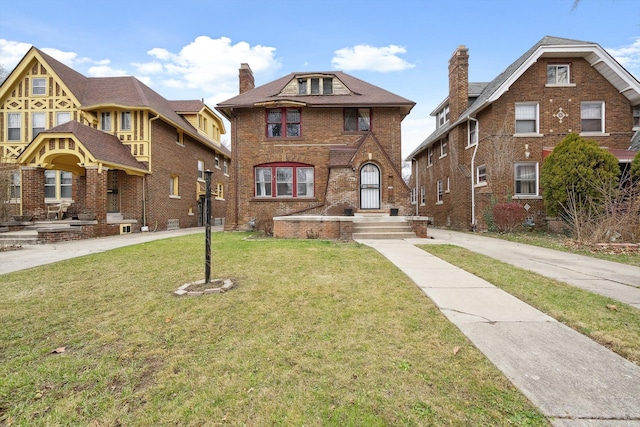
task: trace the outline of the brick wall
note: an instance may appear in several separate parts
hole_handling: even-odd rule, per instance
[[[198,180],[198,160],[203,160],[206,168],[212,171],[212,187],[215,191],[217,182],[223,183],[227,194],[224,199],[228,199],[229,177],[224,174],[222,167],[222,156],[220,156],[220,168],[215,167],[215,157],[214,152],[188,136],[184,135],[183,146],[176,142],[176,129],[160,120],[152,121],[151,174],[146,177],[147,224],[152,228],[167,229],[168,219],[179,219],[179,228],[193,227],[198,225],[198,200],[196,196],[196,184]],[[226,200],[212,199],[212,212],[214,217],[224,217],[226,210]],[[172,175],[178,176],[179,198],[172,198],[169,194],[169,182]]]
[[[383,204],[407,208],[409,192],[401,177],[401,164],[400,125],[402,117],[398,108],[376,108],[372,110],[372,131],[378,143],[368,141],[353,163],[356,171],[344,169],[329,170],[329,151],[331,145],[356,147],[366,133],[343,131],[344,121],[343,108],[301,108],[301,138],[266,138],[266,110],[262,108],[236,110],[232,122],[232,146],[234,171],[232,175],[237,177],[237,182],[230,182],[230,197],[235,199],[227,208],[226,229],[248,229],[249,218],[258,216],[261,210],[271,212],[275,215],[284,215],[294,212],[315,212],[319,205],[325,213],[335,206],[347,203],[359,206],[358,179],[359,168],[370,159],[381,168]],[[311,199],[254,199],[254,167],[263,163],[290,162],[313,165],[315,169],[315,197]],[[355,176],[356,182],[350,181]],[[388,187],[393,187],[391,193]]]

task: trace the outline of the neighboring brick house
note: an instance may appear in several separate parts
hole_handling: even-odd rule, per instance
[[[178,227],[193,227],[203,224],[202,210],[205,187],[205,169],[212,169],[212,190],[215,194],[211,216],[222,219],[226,211],[225,193],[228,185],[228,168],[231,158],[230,151],[220,143],[220,137],[225,131],[222,119],[201,101],[168,101],[134,77],[87,78],[33,46],[0,87],[0,149],[1,163],[15,166],[10,196],[14,214],[30,215],[37,219],[46,219],[50,205],[68,203],[67,217],[74,217],[85,210],[95,213],[97,222],[86,237],[120,233],[122,224],[130,224],[126,229],[134,231],[146,226],[151,230]]]
[[[226,229],[248,229],[252,219],[294,214],[309,215],[345,215],[345,210],[388,213],[394,208],[401,214],[410,213],[409,190],[401,176],[401,122],[415,104],[411,101],[341,72],[306,72],[292,73],[262,86],[254,87],[253,73],[246,63],[239,69],[240,95],[218,104],[216,109],[230,121],[233,158],[232,177],[229,188],[230,198],[226,220]]]
[[[545,222],[545,211],[539,181],[540,167],[545,156],[552,151],[556,144],[573,132],[595,141],[618,157],[622,167],[629,164],[636,152],[628,150],[638,138],[640,127],[640,83],[601,47],[594,43],[545,36],[490,83],[469,83],[468,78],[469,56],[467,47],[458,46],[449,62],[449,95],[431,114],[436,117],[436,130],[406,158],[413,164],[411,180],[413,209],[416,214],[433,217],[434,225],[464,229],[487,228],[485,217],[495,202],[515,201],[525,208],[529,220],[539,225]]]

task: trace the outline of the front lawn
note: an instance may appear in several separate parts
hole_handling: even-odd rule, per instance
[[[314,240],[259,240],[242,233],[214,233],[212,238],[213,278],[232,278],[237,286],[229,292],[199,297],[177,297],[172,294],[182,284],[204,278],[204,236],[195,235],[138,245],[0,276],[0,422],[14,426],[88,425],[164,426],[187,425],[321,426],[548,425],[547,421],[435,307],[406,276],[375,251],[360,244],[344,244]]]

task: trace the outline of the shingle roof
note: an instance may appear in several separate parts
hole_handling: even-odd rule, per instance
[[[115,136],[82,124],[76,121],[70,121],[65,123],[41,132],[44,135],[48,134],[71,133],[77,138],[97,161],[120,165],[140,170],[149,170],[144,164],[136,160],[127,147]]]
[[[329,167],[348,167],[352,166],[352,160],[358,148],[359,147],[339,147],[331,146],[329,152],[330,156]]]
[[[294,72],[266,84],[260,86],[217,104],[216,109],[229,118],[231,109],[236,108],[251,108],[261,103],[289,101],[302,103],[309,107],[333,107],[356,106],[397,106],[403,109],[404,114],[408,114],[416,103],[340,71],[332,71],[330,72]],[[292,79],[307,75],[318,75],[335,76],[343,85],[352,92],[348,95],[291,95],[283,96],[279,95],[282,90]]]
[[[219,146],[213,141],[201,134],[185,119],[176,112],[174,105],[181,107],[188,106],[192,108],[198,103],[202,106],[206,105],[200,101],[170,101],[162,96],[133,76],[111,77],[96,77],[88,78],[79,73],[38,49],[34,48],[43,58],[79,101],[83,109],[90,109],[102,105],[116,105],[140,108],[147,108],[161,115],[167,120],[180,127],[199,139],[206,144],[230,157],[230,152],[225,146]]]
[[[469,83],[469,94],[471,97],[471,91],[481,89],[477,99],[460,115],[458,119],[436,130],[423,141],[408,157],[410,159],[436,141],[451,129],[467,119],[469,116],[473,116],[491,102],[492,100],[506,84],[534,55],[540,48],[557,46],[562,47],[567,47],[566,51],[561,53],[565,54],[572,49],[588,47],[592,47],[606,57],[607,61],[614,66],[617,65],[623,73],[625,70],[605,51],[601,48],[596,43],[550,36],[545,36],[505,69],[501,74],[483,87],[472,87]],[[631,82],[635,82],[635,87],[638,87],[638,81],[627,72]]]

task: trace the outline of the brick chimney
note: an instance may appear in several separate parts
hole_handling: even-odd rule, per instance
[[[449,62],[449,107],[450,121],[453,122],[468,108],[468,59],[469,59],[468,50],[464,45],[460,45],[455,51]]]
[[[253,74],[249,64],[245,63],[241,63],[239,71],[239,93],[241,94],[254,88],[255,84]]]

